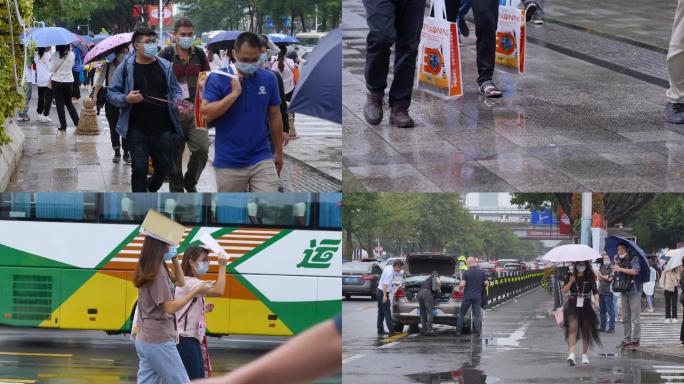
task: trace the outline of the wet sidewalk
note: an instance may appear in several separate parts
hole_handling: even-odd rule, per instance
[[[36,115],[37,90],[35,86],[29,110],[30,122],[18,124],[26,136],[25,150],[17,168],[6,191],[130,191],[131,167],[124,162],[113,163],[113,150],[111,146],[109,128],[103,109],[98,117],[98,123],[101,130],[100,134],[95,136],[75,135],[75,128],[67,115],[67,132],[58,132],[59,125],[55,106],[51,107],[50,117],[54,120],[49,123],[37,122]],[[296,124],[301,124],[301,139],[292,141],[285,149],[285,162],[281,176],[281,190],[286,191],[341,191],[341,178],[335,178],[334,165],[330,159],[341,158],[341,138],[321,136],[313,136],[321,142],[316,150],[310,149],[307,157],[300,154],[306,151],[300,147],[307,144],[312,127],[323,126],[325,122],[315,119],[304,117]],[[196,188],[201,192],[216,192],[214,169],[211,163],[214,157],[214,133],[211,129],[210,136],[212,143],[209,153],[209,159]],[[186,148],[184,156],[184,170],[187,164],[189,153]],[[168,183],[164,183],[160,191],[164,192],[168,191]],[[84,97],[88,94],[89,90],[82,87],[81,92]],[[339,159],[337,165],[337,173],[341,173]],[[81,104],[77,106],[80,114]]]
[[[413,129],[397,129],[388,125],[387,112],[383,123],[375,127],[365,124],[362,111],[366,93],[363,72],[367,28],[362,1],[345,0],[343,4],[344,50],[343,95],[345,191],[536,191],[675,191],[684,189],[684,127],[664,123],[663,111],[667,81],[663,45],[668,42],[675,5],[660,1],[650,8],[645,1],[636,2],[641,8],[629,21],[637,27],[619,29],[619,23],[609,23],[607,19],[620,10],[619,2],[611,0],[599,11],[588,0],[549,2],[546,25],[528,27],[527,72],[521,76],[495,71],[494,80],[505,94],[501,99],[485,99],[479,94],[475,80],[475,36],[464,38],[461,53],[465,96],[447,102],[421,91],[415,91],[411,112],[419,125]],[[578,26],[570,23],[582,19],[582,12],[593,13],[592,23]],[[568,8],[575,11],[574,19],[560,17]],[[588,31],[592,25],[605,26],[605,32]],[[632,40],[639,40],[649,44],[635,45]],[[554,22],[554,17],[567,23]]]

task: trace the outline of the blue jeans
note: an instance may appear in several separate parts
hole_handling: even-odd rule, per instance
[[[136,128],[130,127],[127,133],[126,141],[132,163],[132,174],[131,178],[132,192],[156,192],[162,185],[171,171],[172,152],[172,141],[174,134],[169,130],[156,134],[149,134],[142,132]],[[148,182],[148,160],[151,156],[154,166],[154,172]]]
[[[464,20],[467,14],[471,7],[471,4],[472,0],[461,0],[459,8],[458,17],[458,21]]]
[[[182,360],[188,375],[191,380],[200,378],[204,378],[205,368],[200,343],[195,337],[185,337],[181,336],[177,349]]]
[[[189,382],[189,379],[177,350],[174,340],[161,343],[146,343],[136,340],[135,347],[140,360],[139,365],[137,381],[138,384],[157,384],[161,382],[168,384],[184,384]]]
[[[383,291],[378,289],[376,293],[377,304],[378,306],[377,327],[378,333],[383,333],[383,319],[386,324],[387,328],[390,333],[394,331],[393,326],[393,321],[392,321],[390,304],[389,293],[388,295],[388,299],[386,303],[382,303],[383,297]]]
[[[605,330],[607,329],[611,330],[615,330],[615,310],[614,297],[612,293],[608,295],[599,295],[600,315],[600,329]],[[608,315],[609,320],[607,323],[607,316]],[[608,325],[608,328],[605,326]]]
[[[482,299],[463,299],[461,305],[460,310],[457,321],[457,330],[459,333],[462,331],[464,320],[464,318],[467,313],[469,309],[472,305],[473,327],[472,331],[479,335],[481,332],[481,311]]]

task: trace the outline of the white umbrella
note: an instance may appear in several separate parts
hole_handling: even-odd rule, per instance
[[[663,271],[670,270],[682,265],[682,261],[684,256],[684,248],[678,248],[680,249],[669,250],[666,255],[670,257],[668,261],[665,265]]]
[[[543,256],[543,259],[549,261],[557,263],[593,260],[600,258],[602,256],[595,249],[583,244],[566,244],[553,248]]]

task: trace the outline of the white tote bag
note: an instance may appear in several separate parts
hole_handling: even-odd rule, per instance
[[[495,59],[496,65],[509,72],[520,74],[524,74],[525,60],[526,38],[526,23],[525,10],[521,8],[519,0],[499,0],[499,15],[496,34],[496,54]]]
[[[431,8],[434,16],[425,18],[424,20],[419,48],[417,75],[417,88],[424,90],[442,97],[449,98],[461,96],[463,94],[457,24],[447,21],[446,14],[445,0],[432,0]]]

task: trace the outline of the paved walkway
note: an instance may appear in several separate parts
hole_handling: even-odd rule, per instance
[[[110,144],[108,124],[103,109],[99,117],[100,134],[96,136],[77,135],[67,114],[68,127],[66,132],[57,132],[58,120],[55,106],[51,110],[52,123],[37,123],[35,109],[37,94],[35,87],[29,112],[32,122],[19,124],[26,136],[26,144],[23,156],[7,190],[12,191],[130,191],[130,166],[123,162],[116,164],[112,162],[113,152]],[[292,141],[285,149],[286,156],[284,168],[281,174],[281,190],[286,191],[341,191],[341,126],[302,115],[297,115],[296,124],[300,138]],[[209,155],[209,162],[202,175],[197,187],[200,192],[216,192],[214,170],[211,164],[214,157],[213,134],[211,129],[212,143]],[[188,163],[188,150],[184,155],[184,165]],[[159,191],[168,191],[168,182]],[[82,87],[82,95],[89,93]]]
[[[479,95],[475,81],[476,76],[474,36],[464,39],[461,54],[463,66],[464,96],[448,102],[420,91],[415,92],[411,111],[419,126],[414,129],[399,129],[388,126],[387,116],[379,126],[371,127],[364,122],[362,113],[365,96],[363,69],[367,28],[361,0],[344,0],[343,5],[344,49],[343,94],[344,133],[343,162],[345,191],[529,191],[681,191],[684,187],[684,127],[664,123],[663,115],[666,82],[665,53],[660,50],[551,22],[541,27],[529,26],[527,73],[520,77],[496,70],[494,81],[505,91],[502,99],[488,100]],[[643,26],[662,22],[671,25],[673,14],[649,18],[650,9],[645,1],[639,1],[644,16],[634,22]],[[589,1],[574,2],[563,0],[549,7],[549,18],[562,6],[588,8]],[[669,27],[652,31],[655,46],[669,39]],[[611,12],[594,12],[606,18]],[[618,7],[617,1],[609,0],[612,8]],[[606,21],[596,16],[597,26]]]

